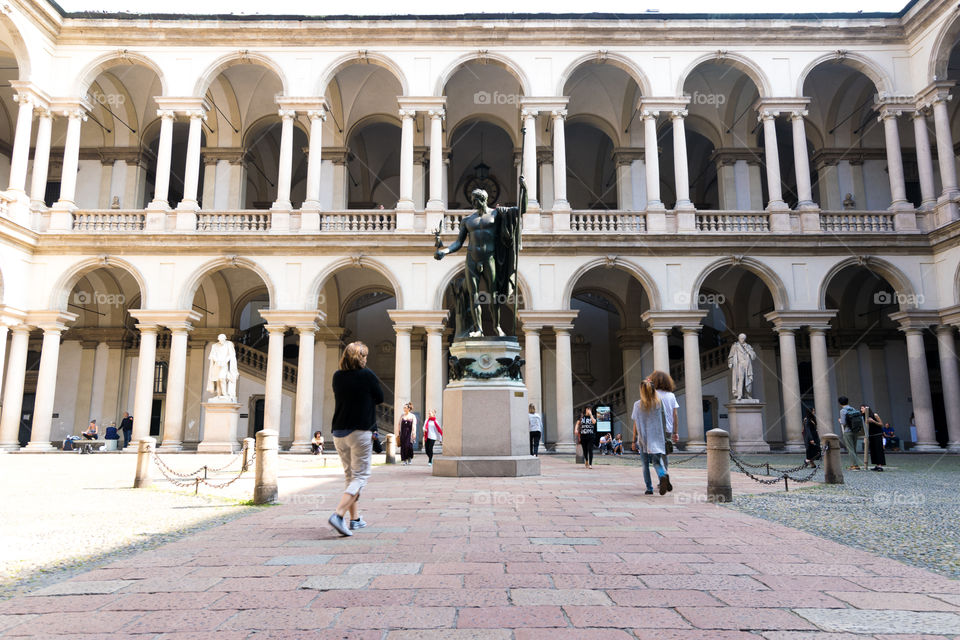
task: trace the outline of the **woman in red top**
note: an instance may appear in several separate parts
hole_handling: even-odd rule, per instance
[[[433,451],[435,442],[439,439],[442,443],[442,429],[436,417],[436,410],[429,410],[429,416],[424,424],[424,433],[425,449],[428,459],[428,464],[432,466]]]

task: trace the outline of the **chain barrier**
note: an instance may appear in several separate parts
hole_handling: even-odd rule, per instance
[[[208,477],[208,473],[219,473],[224,471],[245,453],[246,442],[239,453],[226,464],[218,468],[210,468],[206,465],[189,474],[183,474],[174,470],[157,454],[156,450],[152,450],[154,460],[161,473],[167,481],[176,486],[186,488],[193,487],[196,495],[201,483],[215,489],[221,489],[230,485],[240,478],[248,469],[242,466],[236,476],[224,482],[211,482]],[[256,453],[255,448],[249,461],[251,464]]]
[[[754,464],[748,463],[739,459],[731,452],[729,452],[729,458],[740,471],[756,482],[766,485],[771,485],[779,483],[782,480],[785,486],[785,491],[789,491],[789,481],[791,480],[799,484],[805,483],[811,481],[813,477],[820,468],[815,465],[806,476],[791,476],[790,474],[798,471],[806,467],[806,464],[790,469],[781,470],[771,466],[767,463]],[[775,472],[779,475],[765,478],[758,477],[746,469],[748,468],[757,469],[766,469],[766,475],[770,475],[770,470]]]
[[[705,455],[707,451],[703,451],[694,453],[680,458],[676,458],[672,455],[667,456],[668,460],[668,464],[672,466],[681,465],[686,463],[690,461],[701,457]]]

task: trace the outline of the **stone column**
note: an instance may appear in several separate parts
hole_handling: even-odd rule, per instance
[[[939,324],[940,320],[936,315],[922,312],[901,312],[888,314],[891,319],[900,324],[900,329],[906,336],[907,355],[913,408],[918,440],[915,451],[941,451],[936,440],[930,388],[923,334],[931,324]]]
[[[173,110],[158,110],[157,114],[161,119],[161,124],[157,155],[157,162],[154,198],[148,208],[153,209],[169,209],[168,195],[172,149],[173,125],[175,114]]]
[[[918,108],[913,114],[913,119],[917,160],[922,199],[921,209],[928,210],[935,207],[937,198],[935,192],[935,185],[930,143],[927,127],[925,110]]]
[[[781,381],[786,440],[786,450],[794,452],[803,450],[802,424],[802,410],[800,392],[799,377],[794,328],[781,325],[776,327],[779,338],[780,353]]]
[[[76,208],[75,200],[76,183],[78,167],[81,126],[81,122],[87,118],[82,108],[66,111],[64,114],[68,119],[62,167],[60,196],[54,208],[66,211],[71,211]]]
[[[2,394],[6,353],[6,346],[9,327],[0,319],[0,409],[2,409]]]
[[[29,451],[48,451],[53,450],[50,440],[50,436],[55,398],[61,334],[66,327],[59,319],[37,324],[43,331],[43,337],[37,383],[30,441],[25,449]],[[78,316],[69,313],[69,317],[61,318],[67,321]]]
[[[540,332],[543,327],[524,323],[523,328],[525,340],[525,348],[524,357],[526,361],[525,370],[525,379],[529,404],[535,405],[537,411],[543,415],[544,411],[542,404],[542,385]]]
[[[414,124],[415,110],[401,109],[399,113],[401,120],[401,139],[400,160],[399,197],[396,208],[399,211],[411,212],[414,210],[413,193],[414,147]],[[403,225],[406,230],[412,231],[413,220],[411,215],[408,224]],[[398,218],[398,229],[401,223]]]
[[[798,195],[797,209],[802,211],[807,210],[813,211],[820,209],[812,199],[812,192],[806,134],[805,130],[804,117],[809,113],[805,110],[799,110],[791,112],[795,169]]]
[[[307,225],[308,229],[304,229],[304,212],[308,211],[315,212],[321,210],[320,195],[322,159],[322,139],[323,125],[327,114],[322,109],[308,111],[307,115],[310,121],[310,137],[309,142],[306,197],[301,210],[301,230],[319,230],[319,216],[315,216],[315,223]]]
[[[694,208],[689,196],[689,182],[687,152],[685,134],[684,119],[689,112],[685,109],[676,109],[671,112],[671,118],[673,123],[674,143],[675,182],[677,197],[676,210],[693,210]]]
[[[687,447],[697,450],[702,450],[706,445],[704,431],[702,389],[702,382],[700,365],[699,334],[703,325],[698,324],[692,325],[680,326],[683,333],[684,360],[684,390],[688,436]],[[669,368],[664,370],[669,372]]]
[[[958,196],[956,165],[950,125],[950,120],[946,102],[951,99],[949,92],[942,92],[935,96],[932,102],[935,125],[936,139],[942,189],[941,199],[948,200]]]
[[[411,334],[413,327],[409,325],[400,325],[395,323],[396,340],[395,361],[394,392],[394,425],[395,435],[399,438],[399,425],[398,420],[403,412],[403,405],[411,400]]]
[[[177,208],[194,211],[199,210],[198,192],[201,146],[201,126],[206,115],[200,110],[189,114],[190,121],[189,125],[188,140],[184,177],[184,195]]]
[[[443,173],[443,120],[445,113],[443,109],[437,109],[428,111],[431,121],[430,147],[429,166],[429,199],[425,208],[432,211],[445,211],[445,204],[442,199]]]
[[[948,450],[955,452],[960,452],[960,373],[958,373],[958,357],[954,335],[954,327],[947,325],[942,325],[937,327],[938,350],[942,382],[942,393],[945,406],[948,431]]]
[[[313,322],[307,324],[296,325],[296,329],[299,335],[298,363],[296,395],[296,408],[293,443],[290,448],[290,452],[303,453],[310,453],[314,421],[313,399],[314,387],[315,341],[317,325]]]
[[[778,148],[776,133],[776,112],[768,110],[762,110],[758,118],[763,122],[768,194],[767,211],[782,211],[788,208],[782,198],[781,176],[780,171]],[[805,149],[805,135],[804,137],[804,151]]]
[[[553,210],[569,211],[571,207],[567,199],[566,164],[565,141],[565,118],[568,112],[564,109],[552,111],[553,127],[553,162],[554,196]],[[538,404],[538,412],[541,409]]]
[[[3,397],[2,415],[0,415],[0,449],[7,450],[16,450],[20,447],[18,439],[21,416],[27,357],[30,331],[33,327],[23,324],[12,326],[12,336]]]
[[[272,206],[272,210],[287,211],[291,210],[292,206],[290,199],[293,150],[293,121],[296,114],[293,110],[280,109],[279,114],[282,120],[281,133],[281,139],[279,159],[279,171],[277,183],[277,198]]]
[[[574,440],[573,423],[575,418],[573,412],[572,373],[572,366],[570,332],[574,329],[572,325],[554,325],[554,329],[556,337],[556,432],[557,436],[555,451],[559,453],[573,453],[576,449],[576,444]]]
[[[39,116],[32,174],[31,179],[31,190],[30,195],[31,207],[36,209],[45,207],[45,199],[48,175],[52,122],[52,112],[47,109],[39,109]]]
[[[538,199],[537,176],[537,153],[536,118],[538,111],[531,109],[522,109],[521,116],[525,130],[523,143],[524,151],[524,156],[521,160],[528,193],[528,211],[540,211],[540,205]]]
[[[287,327],[282,324],[272,324],[268,322],[266,326],[269,335],[268,340],[268,350],[267,367],[265,383],[264,412],[264,430],[272,431],[279,433],[281,424],[282,410],[283,353],[284,335]]]
[[[149,436],[152,409],[156,356],[157,333],[159,328],[156,324],[146,323],[140,323],[135,326],[140,332],[140,343],[135,393],[133,419],[133,438],[127,449],[134,450],[137,442]]]
[[[644,110],[642,116],[644,127],[644,148],[647,200],[647,210],[663,210],[664,206],[661,200],[660,191],[659,158],[656,122],[659,112]]]
[[[170,349],[168,375],[164,415],[163,438],[160,450],[165,451],[178,451],[183,449],[184,407],[185,403],[187,360],[188,336],[193,327],[187,320],[183,322],[171,322],[167,324],[172,333]]]
[[[443,400],[443,376],[444,370],[443,325],[425,326],[427,345],[425,383],[425,401],[424,414],[425,418],[431,409],[436,409],[438,418],[442,419]]]
[[[879,119],[883,121],[884,127],[886,148],[889,178],[892,197],[891,210],[904,210],[914,208],[906,199],[905,182],[903,168],[897,119],[898,113],[890,110],[884,109]]]
[[[13,95],[13,100],[19,104],[16,129],[10,163],[9,191],[15,192],[19,195],[25,194],[25,187],[33,120],[34,100],[29,94],[21,92]]]
[[[653,346],[654,368],[657,370],[669,373],[670,369],[669,354],[669,345],[668,338],[671,329],[658,327],[650,329],[653,339]]]
[[[825,333],[830,326],[810,326],[809,330],[815,411],[818,423],[821,427],[821,435],[825,434],[827,427],[831,433],[836,430],[836,422],[833,418],[833,403],[830,396],[829,369],[829,364]]]

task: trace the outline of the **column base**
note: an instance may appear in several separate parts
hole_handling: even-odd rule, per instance
[[[200,207],[198,201],[194,199],[190,200],[182,199],[176,208],[177,211],[190,211],[195,212],[200,210]]]
[[[806,201],[802,201],[798,202],[796,209],[797,211],[812,212],[819,212],[820,210],[819,205],[811,200]]]
[[[685,445],[685,452],[701,452],[706,450],[706,441],[688,441]]]
[[[937,443],[916,443],[910,450],[911,453],[915,452],[920,453],[943,453],[944,449]]]
[[[766,211],[790,211],[789,207],[784,201],[780,200],[770,200],[766,208]]]
[[[960,453],[960,442],[953,442],[948,444],[946,451],[949,453]]]
[[[5,444],[0,444],[0,452],[15,452],[21,449],[19,443],[9,443]]]
[[[398,212],[411,212],[415,211],[415,206],[413,200],[404,200],[402,199],[397,202],[395,209]]]
[[[146,210],[149,211],[161,211],[165,212],[170,210],[170,206],[168,200],[162,200],[154,199],[147,205]]]
[[[536,213],[542,211],[540,204],[536,199],[530,198],[528,197],[527,211]]]
[[[652,201],[648,201],[646,207],[646,211],[667,211],[662,201],[658,200],[654,200]]]
[[[552,451],[556,454],[576,454],[577,450],[577,446],[576,443],[570,442],[565,442],[563,443],[554,443]]]
[[[528,456],[490,456],[436,457],[432,467],[432,475],[442,477],[519,477],[540,475],[540,461],[538,457]]]
[[[287,451],[289,453],[308,454],[312,453],[312,442],[293,442]]]
[[[786,444],[782,450],[786,453],[805,453],[806,450],[804,445],[800,444],[793,443],[791,444]]]
[[[425,210],[426,211],[434,212],[439,211],[445,211],[444,203],[440,200],[430,200],[426,203]]]
[[[572,211],[570,204],[566,199],[561,200],[555,200],[553,204],[552,211],[555,212],[568,212]]]
[[[31,441],[21,450],[27,452],[47,452],[57,450],[50,442],[46,441],[35,442],[37,441]]]
[[[164,453],[179,452],[184,450],[183,443],[180,441],[172,441],[168,442],[165,441],[155,450],[160,453]]]
[[[930,198],[932,199],[923,200],[920,205],[919,208],[920,211],[931,211],[935,209],[937,205],[937,198]]]
[[[904,211],[911,211],[911,212],[915,210],[912,203],[908,202],[904,200],[905,201],[894,201],[887,210],[897,212]]]
[[[696,211],[696,208],[690,200],[678,200],[675,205],[674,209],[679,212],[680,211]]]
[[[276,200],[272,205],[270,211],[290,212],[292,209],[292,203],[288,200]]]

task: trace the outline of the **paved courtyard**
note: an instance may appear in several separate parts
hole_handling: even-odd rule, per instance
[[[250,488],[246,477],[231,485],[224,498],[195,498],[189,490],[164,487],[142,492],[121,488],[133,480],[133,455],[61,456],[8,455],[0,457],[0,472],[21,490],[44,485],[42,469],[68,466],[80,478],[65,493],[95,484],[108,499],[124,493],[123,516],[139,520],[152,510],[160,520],[172,511],[215,511],[215,515],[186,522],[192,533],[176,535],[180,522],[171,523],[168,535],[139,550],[116,544],[127,551],[0,603],[0,633],[3,637],[138,638],[466,638],[529,639],[596,638],[817,640],[839,638],[950,638],[960,635],[960,582],[728,508],[703,503],[704,470],[674,468],[674,494],[643,496],[640,468],[603,463],[590,472],[562,458],[543,457],[543,476],[524,480],[432,478],[421,456],[413,467],[378,466],[363,499],[363,514],[371,525],[347,540],[337,537],[324,522],[341,488],[337,470],[308,457],[281,457],[281,505],[265,508],[250,508],[238,502]],[[73,499],[56,507],[64,513],[50,531],[68,531],[71,519],[95,518]],[[735,473],[735,493],[770,491]],[[0,523],[6,560],[22,542]],[[197,456],[169,456],[170,465],[192,471]],[[48,510],[57,502],[22,501],[23,509]],[[114,512],[101,511],[101,523],[113,522]]]

